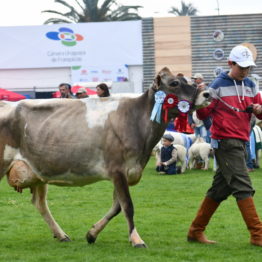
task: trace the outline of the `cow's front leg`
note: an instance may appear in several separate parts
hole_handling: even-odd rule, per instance
[[[129,229],[129,239],[132,244],[132,246],[137,247],[146,247],[146,245],[142,239],[140,237],[135,227],[133,218],[134,216],[134,210],[132,201],[129,190],[128,184],[124,174],[123,174],[119,172],[114,174],[116,175],[113,177],[113,181],[117,195],[120,205],[126,217],[128,223]]]
[[[90,244],[95,242],[98,235],[105,227],[110,221],[111,219],[117,215],[118,215],[121,210],[121,208],[118,200],[116,194],[115,190],[114,189],[113,198],[113,204],[111,208],[105,216],[95,224],[92,227],[88,232],[86,236],[88,243],[90,243]]]
[[[66,241],[64,242],[70,241],[70,239],[60,227],[55,220],[52,215],[47,204],[46,196],[47,194],[47,185],[45,184],[33,187],[32,190],[33,195],[32,198],[32,202],[38,210],[43,217],[46,222],[49,226],[54,235],[54,237],[59,239],[61,241]]]

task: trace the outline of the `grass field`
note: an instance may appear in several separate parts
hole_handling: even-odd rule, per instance
[[[217,245],[204,245],[186,242],[186,235],[190,224],[193,219],[206,191],[212,182],[213,170],[205,171],[196,170],[188,171],[184,175],[168,176],[157,175],[154,169],[154,159],[152,158],[144,171],[143,177],[138,185],[130,189],[135,208],[135,222],[139,233],[148,246],[148,249],[136,249],[131,247],[128,241],[128,233],[126,221],[122,213],[112,220],[99,236],[95,244],[89,245],[85,239],[85,235],[89,228],[107,212],[111,205],[112,193],[112,184],[104,181],[81,188],[63,188],[50,186],[48,196],[49,206],[59,224],[70,237],[73,242],[61,243],[53,239],[48,227],[30,202],[31,196],[28,189],[21,194],[17,193],[7,185],[6,179],[2,179],[0,189],[1,194],[0,199],[0,262],[8,262],[17,261],[30,262],[35,261],[39,262],[50,261],[54,262],[67,261],[83,262],[88,261],[140,262],[154,261],[203,262],[207,261],[218,262],[230,261],[235,262],[245,261],[252,262],[262,261],[262,248],[249,245],[249,234],[243,221],[234,199],[231,197],[221,205],[213,217],[207,229],[206,233],[210,239],[218,241]],[[260,169],[250,174],[256,191],[255,200],[258,212],[262,217],[262,173]]]

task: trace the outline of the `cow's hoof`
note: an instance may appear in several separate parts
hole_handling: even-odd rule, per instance
[[[86,236],[86,239],[89,244],[91,244],[95,243],[96,239],[96,237],[95,237],[88,232]]]
[[[60,239],[60,242],[70,242],[72,240],[67,236],[66,236],[62,239]]]
[[[143,244],[137,244],[133,246],[136,248],[147,248],[147,246],[144,242]]]

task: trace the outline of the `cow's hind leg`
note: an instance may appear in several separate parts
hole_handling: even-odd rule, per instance
[[[115,190],[114,189],[113,198],[113,203],[111,208],[105,216],[95,224],[92,227],[88,232],[86,236],[88,243],[90,243],[90,244],[95,242],[98,235],[105,227],[110,221],[111,219],[117,215],[118,215],[121,210],[121,208],[118,199],[117,199]]]
[[[43,185],[39,185],[32,188],[32,192],[33,194],[32,198],[32,202],[38,210],[43,217],[46,222],[49,226],[54,235],[54,237],[59,239],[61,241],[70,241],[70,239],[60,227],[55,220],[52,215],[47,204],[46,196],[47,194],[47,185],[45,184]]]
[[[121,208],[125,215],[128,223],[129,229],[129,239],[132,244],[132,246],[137,247],[146,247],[146,245],[142,239],[140,237],[135,227],[133,218],[134,216],[134,209],[132,201],[130,194],[128,185],[127,181],[125,177],[122,173],[118,172],[120,173],[116,173],[113,180],[118,199],[120,204]]]

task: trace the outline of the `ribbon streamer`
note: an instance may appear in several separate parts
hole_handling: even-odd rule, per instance
[[[152,111],[151,114],[150,120],[152,121],[156,120],[156,122],[161,123],[161,113],[162,105],[166,96],[166,95],[163,91],[159,91],[155,93],[155,103]]]

